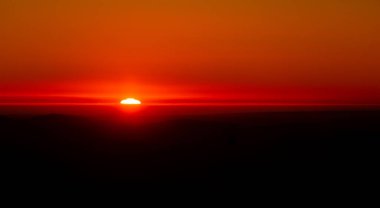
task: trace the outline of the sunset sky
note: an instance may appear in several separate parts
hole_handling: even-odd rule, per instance
[[[191,99],[243,101],[322,102],[380,104],[380,0],[261,0],[165,0],[159,1],[138,0],[134,1],[120,0],[1,0],[0,8],[0,100],[19,100],[22,96],[36,97],[44,101],[53,96],[60,101],[65,97],[74,97],[78,100],[117,99],[132,96],[148,100],[172,100]]]

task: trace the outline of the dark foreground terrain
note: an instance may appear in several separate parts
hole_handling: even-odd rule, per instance
[[[0,116],[0,123],[2,163],[2,180],[6,182],[160,182],[188,182],[229,183],[277,181],[298,181],[339,180],[356,181],[377,179],[379,171],[377,170],[380,160],[380,111],[327,111],[230,113],[210,115],[178,116],[150,122],[135,122],[115,116],[97,118],[59,114],[54,114],[27,116]]]

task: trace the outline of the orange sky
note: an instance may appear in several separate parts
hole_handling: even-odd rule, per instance
[[[108,97],[113,99],[132,96],[148,99],[180,99],[185,98],[253,100],[344,102],[361,103],[380,103],[380,2],[376,0],[320,0],[316,1],[280,0],[251,1],[247,0],[227,0],[157,1],[77,0],[33,1],[27,0],[9,1],[0,1],[0,96],[47,96]]]

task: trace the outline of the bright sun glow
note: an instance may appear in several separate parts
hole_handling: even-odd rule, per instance
[[[123,100],[120,102],[120,103],[124,105],[140,105],[141,103],[142,102],[138,100],[133,98],[128,98]]]

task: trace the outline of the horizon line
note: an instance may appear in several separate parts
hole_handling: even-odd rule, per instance
[[[293,106],[298,107],[306,106],[304,107],[311,106],[309,107],[316,106],[336,107],[343,106],[341,107],[347,106],[366,107],[364,106],[380,107],[380,103],[344,103],[322,102],[180,102],[176,103],[164,102],[159,103],[143,103],[134,107],[153,106],[195,106],[193,107],[200,106],[198,107],[207,106],[218,106],[222,107],[224,106],[249,107],[256,107],[254,106],[262,107],[269,106],[267,107],[276,106]],[[0,102],[0,106],[4,107],[8,107],[37,106],[84,106],[110,106],[133,107],[129,105],[123,105],[117,102],[63,102],[23,102],[25,103],[17,102]]]

